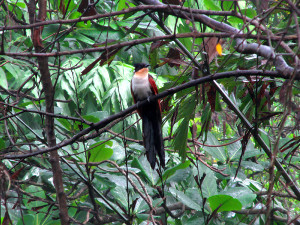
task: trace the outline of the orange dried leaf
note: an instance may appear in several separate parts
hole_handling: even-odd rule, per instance
[[[216,46],[216,51],[218,52],[219,56],[222,56],[222,47],[220,43],[219,42]]]

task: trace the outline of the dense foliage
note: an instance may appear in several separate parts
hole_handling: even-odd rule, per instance
[[[156,1],[128,1],[46,0],[5,0],[0,2],[0,49],[0,168],[1,224],[164,224],[300,224],[299,212],[300,208],[299,171],[300,167],[299,144],[300,96],[299,47],[300,34],[299,21],[299,1],[246,1],[189,0],[183,1],[163,1],[164,5]],[[144,62],[151,64],[150,70],[162,95],[163,132],[166,155],[166,168],[152,170],[146,158],[142,140],[141,122],[131,97],[130,82],[133,72],[133,63]],[[249,44],[242,49],[241,38],[245,38]]]

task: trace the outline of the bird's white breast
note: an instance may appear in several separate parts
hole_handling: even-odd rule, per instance
[[[139,101],[147,99],[152,93],[150,86],[149,79],[148,81],[148,76],[142,77],[134,75],[132,79],[132,90],[137,101],[138,99]]]

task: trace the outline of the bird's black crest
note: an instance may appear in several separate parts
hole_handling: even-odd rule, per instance
[[[141,69],[146,68],[150,65],[149,64],[143,63],[136,63],[135,65],[134,63],[135,71],[135,72],[139,71]]]

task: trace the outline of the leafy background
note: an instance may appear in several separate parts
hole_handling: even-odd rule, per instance
[[[162,27],[151,18],[149,14],[155,14],[173,33],[180,34],[192,32],[215,33],[215,38],[191,37],[177,38],[198,62],[210,61],[209,69],[212,74],[233,71],[254,70],[277,71],[271,61],[255,54],[241,54],[236,51],[234,38],[221,38],[213,28],[199,22],[165,13],[158,10],[144,11],[140,8],[128,13],[112,14],[119,11],[136,7],[136,2],[123,0],[115,1],[100,0],[89,6],[87,1],[64,0],[58,1],[47,0],[47,12],[45,21],[58,20],[54,23],[44,25],[39,35],[35,36],[34,29],[22,29],[30,23],[29,2],[21,0],[1,2],[0,15],[1,23],[0,92],[0,146],[1,224],[63,224],[60,216],[61,210],[57,188],[54,184],[55,175],[49,153],[27,156],[23,155],[48,148],[47,131],[47,108],[41,68],[37,58],[29,55],[42,46],[42,53],[64,53],[60,55],[52,55],[47,58],[53,89],[53,115],[55,139],[57,144],[70,140],[77,135],[81,137],[57,149],[64,194],[67,202],[68,223],[75,224],[151,224],[155,223],[166,224],[299,224],[299,197],[281,175],[274,163],[275,158],[285,168],[299,190],[299,78],[272,77],[267,74],[248,76],[231,76],[218,81],[234,104],[246,117],[272,151],[271,160],[229,104],[225,101],[210,82],[187,88],[163,99],[163,132],[166,154],[166,169],[152,170],[145,156],[141,133],[141,122],[138,115],[134,112],[118,118],[104,128],[92,129],[95,124],[130,107],[133,103],[130,91],[130,83],[134,63],[141,62],[151,63],[151,72],[161,92],[207,75],[196,66],[173,39],[155,38],[166,35]],[[296,58],[299,53],[299,16],[292,6],[296,6],[296,1],[268,1],[257,5],[255,1],[216,1],[212,0],[196,1],[169,1],[193,9],[216,11],[216,15],[209,16],[214,20],[226,23],[257,38],[247,38],[248,43],[272,44],[276,53],[285,53],[287,48],[280,46],[277,41],[260,39],[260,35],[270,35],[279,36],[294,54],[283,54],[287,63],[296,68]],[[233,14],[225,16],[222,12],[238,12],[253,21],[263,16],[261,29]],[[117,46],[100,52],[92,50],[112,45]],[[84,16],[99,17],[75,22],[70,19],[88,18]],[[34,43],[37,37],[41,37],[41,43]],[[143,42],[133,43],[146,38],[150,40]],[[218,53],[216,49],[217,42],[221,48]],[[125,47],[116,47],[123,43]]]

